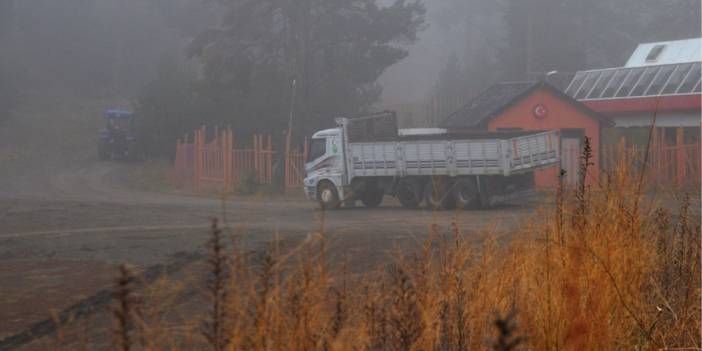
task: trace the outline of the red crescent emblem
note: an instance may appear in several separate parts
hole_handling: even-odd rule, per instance
[[[540,104],[537,104],[533,109],[533,114],[536,119],[541,119],[545,118],[548,114],[548,110],[547,109],[544,105]]]

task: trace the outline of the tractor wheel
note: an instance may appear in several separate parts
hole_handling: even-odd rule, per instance
[[[421,204],[422,198],[421,184],[417,180],[409,178],[403,178],[398,182],[396,190],[396,196],[404,208],[417,208]]]
[[[137,146],[135,142],[129,142],[126,148],[127,151],[126,160],[132,162],[138,161],[139,159],[137,151]]]
[[[481,200],[475,178],[464,178],[457,181],[454,185],[453,190],[453,194],[457,207],[461,209],[476,209],[481,207]]]
[[[424,186],[424,199],[426,204],[429,209],[436,210],[450,209],[454,203],[452,198],[449,193],[450,185],[447,178],[433,178]]]
[[[329,181],[325,181],[320,184],[318,189],[317,196],[320,207],[325,210],[336,209],[340,208],[341,202],[338,193],[335,187]]]
[[[100,141],[98,144],[98,156],[99,160],[104,161],[109,159],[109,154],[107,150],[107,147],[104,142]]]

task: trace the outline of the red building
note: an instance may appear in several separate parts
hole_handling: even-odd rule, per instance
[[[608,147],[616,143],[633,149],[641,149],[649,142],[649,131],[653,131],[650,159],[656,182],[672,182],[678,185],[700,182],[700,124],[702,108],[702,38],[640,44],[623,67],[582,71],[577,73],[564,92],[596,111],[611,118],[615,124],[615,128],[608,129],[603,136],[603,145]]]
[[[534,130],[559,130],[561,134],[561,168],[566,170],[566,182],[573,183],[577,180],[578,168],[578,159],[585,135],[590,138],[595,165],[590,173],[588,181],[592,182],[599,173],[599,152],[602,129],[613,125],[609,119],[596,112],[545,82],[511,82],[493,85],[468,104],[449,116],[441,123],[441,127],[454,132],[482,130],[499,131]],[[536,171],[534,180],[536,188],[551,188],[557,186],[559,166]]]

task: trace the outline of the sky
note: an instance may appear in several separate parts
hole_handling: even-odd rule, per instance
[[[447,27],[440,21],[450,1],[438,0],[424,1],[427,8],[426,21],[426,27],[419,35],[419,40],[410,48],[408,57],[387,69],[379,80],[383,88],[382,105],[391,105],[423,101],[436,80],[438,74],[454,51],[459,54],[463,53],[463,48],[459,46],[466,41],[460,39],[464,35],[462,27]]]

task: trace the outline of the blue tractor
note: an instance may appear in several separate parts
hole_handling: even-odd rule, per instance
[[[137,159],[136,143],[135,122],[134,114],[130,111],[115,109],[109,109],[105,111],[106,127],[100,131],[100,135],[98,145],[98,155],[100,160],[128,160],[132,161]]]

